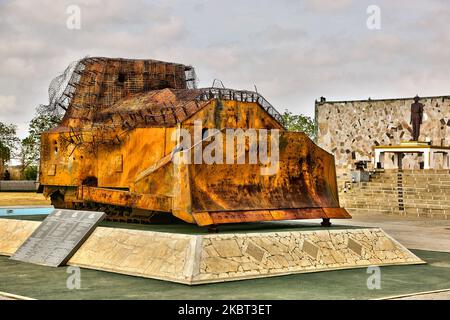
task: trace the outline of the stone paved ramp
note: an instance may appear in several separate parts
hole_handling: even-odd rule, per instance
[[[450,300],[450,291],[445,291],[447,292],[433,293],[416,295],[400,298],[392,299],[395,300]]]
[[[201,300],[218,299],[222,300],[257,299],[292,299],[297,300],[346,299],[354,300],[379,299],[440,290],[450,289],[450,269],[441,266],[450,264],[450,253],[414,250],[413,253],[423,260],[433,262],[429,264],[382,267],[382,281],[380,290],[368,290],[367,285],[368,274],[366,268],[341,270],[275,277],[191,286],[170,282],[87,269],[81,269],[81,290],[71,290],[66,287],[68,274],[66,267],[52,268],[15,261],[0,255],[0,292],[6,292],[37,299],[51,300],[56,299],[82,300],[97,299],[148,299],[152,300],[179,299],[197,299]]]
[[[389,297],[382,300],[450,300],[450,289],[446,290],[442,290],[430,292],[425,292],[413,294],[403,295],[405,296]]]
[[[191,235],[127,229],[98,227],[67,263],[74,266],[189,284],[198,284],[259,278],[286,275],[298,273],[369,267],[373,265],[385,266],[390,265],[419,264],[425,263],[394,239],[378,228],[315,229],[315,228],[290,231]],[[14,254],[19,246],[40,223],[35,221],[0,219],[0,253],[7,255]]]
[[[35,300],[30,298],[22,296],[9,293],[3,292],[0,291],[0,301],[3,300]]]
[[[386,215],[372,215],[354,214],[352,219],[346,220],[335,220],[331,222],[337,225],[343,225],[367,227],[380,227],[388,234],[409,249],[416,249],[432,251],[450,252],[450,220],[436,220]]]

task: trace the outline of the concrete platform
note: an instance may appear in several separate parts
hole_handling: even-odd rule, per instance
[[[98,227],[69,261],[69,265],[189,284],[197,284],[277,276],[290,274],[365,267],[375,265],[381,266],[386,265],[419,264],[424,262],[379,228],[327,228],[303,228],[286,231],[282,230],[257,232],[251,230],[246,232],[227,232],[215,234],[164,232],[123,228]],[[0,253],[10,256],[41,222],[34,221],[7,219],[0,219]]]
[[[387,215],[356,215],[350,220],[332,220],[333,226],[328,230],[335,230],[370,227],[380,227],[427,263],[421,265],[381,266],[381,289],[371,290],[367,289],[366,282],[369,276],[366,268],[360,268],[303,274],[298,274],[233,282],[220,283],[191,286],[170,282],[81,268],[81,289],[67,289],[66,284],[69,275],[66,267],[52,268],[39,266],[9,260],[7,256],[0,256],[0,299],[13,299],[27,297],[39,299],[222,299],[226,300],[243,299],[415,299],[448,299],[450,291],[450,252],[449,234],[450,220],[435,220]],[[241,225],[228,225],[221,228],[221,232],[228,233],[289,231],[302,230],[320,230],[319,221],[287,221]],[[128,225],[103,222],[100,226],[109,227],[187,234],[207,234],[206,230],[186,225]],[[33,201],[28,193],[9,194],[0,192],[7,206],[15,205],[19,196],[28,201]],[[45,216],[24,216],[19,219],[41,221]],[[38,205],[40,200],[33,203],[22,203]],[[422,293],[429,290],[436,293]],[[435,290],[445,290],[440,293]]]
[[[11,192],[36,192],[37,186],[37,185],[36,181],[32,180],[10,180],[6,181],[4,180],[0,180],[0,192],[6,191]]]

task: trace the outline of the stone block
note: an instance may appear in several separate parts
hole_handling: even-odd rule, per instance
[[[211,246],[215,248],[215,249],[219,255],[219,256],[227,258],[229,257],[233,257],[242,256],[242,253],[235,239],[227,240],[216,240],[212,239],[212,243]]]
[[[98,227],[68,262],[67,264],[88,268],[170,281],[192,285],[196,284],[249,279],[260,277],[351,268],[366,267],[370,265],[417,264],[425,263],[378,228],[308,231],[303,229],[297,231],[227,234],[192,235],[136,230]],[[10,256],[39,224],[39,222],[20,220],[0,219],[0,253]],[[364,247],[355,239],[361,239],[367,243]],[[357,255],[355,251],[361,250],[361,254]]]

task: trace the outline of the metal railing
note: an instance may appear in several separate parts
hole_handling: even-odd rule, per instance
[[[280,113],[260,94],[256,92],[243,90],[237,90],[226,88],[220,88],[212,87],[210,88],[204,88],[200,89],[201,93],[197,98],[197,100],[202,101],[213,99],[218,99],[231,100],[245,102],[252,102],[257,103],[264,109],[276,120],[282,125],[282,117]]]

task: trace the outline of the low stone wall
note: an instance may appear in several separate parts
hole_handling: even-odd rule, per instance
[[[419,264],[425,263],[379,228],[306,230],[277,232],[193,235],[125,229],[98,227],[69,261],[67,264],[88,268],[189,284],[197,284],[239,280],[300,273],[386,265]],[[0,254],[12,255],[22,242],[18,240],[18,234],[23,235],[24,239],[39,223],[27,221],[0,219]]]
[[[380,229],[375,228],[371,229],[353,229],[306,231],[278,232],[240,234],[210,235],[204,236],[202,240],[201,260],[199,272],[194,278],[194,283],[204,283],[254,278],[301,273],[344,269],[373,266],[424,263],[422,261]]]
[[[32,180],[0,180],[0,192],[5,191],[11,192],[15,191],[24,192],[31,192],[36,191],[36,187],[37,187],[36,181]]]

